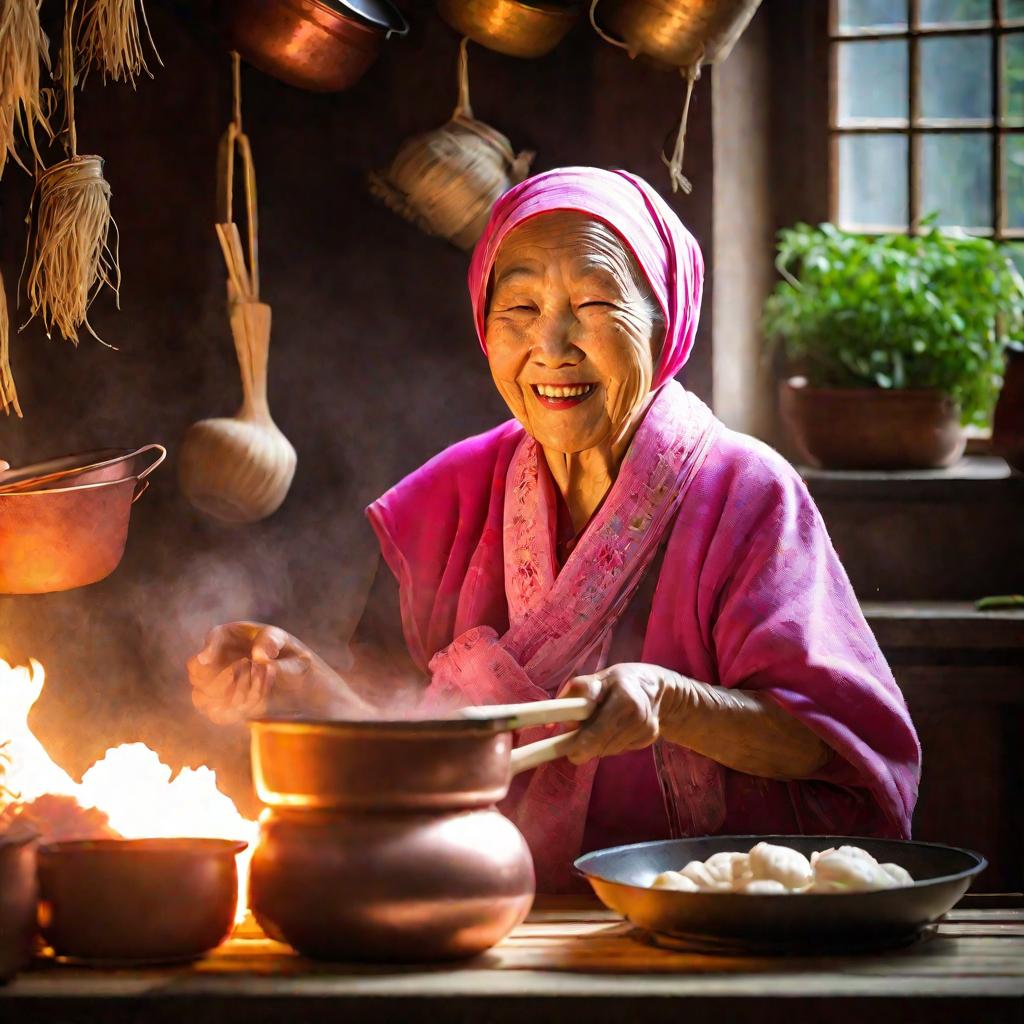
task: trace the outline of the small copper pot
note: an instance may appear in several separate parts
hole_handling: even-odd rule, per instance
[[[290,85],[311,91],[328,92],[346,89],[358,81],[377,58],[383,41],[393,35],[404,36],[408,31],[408,24],[402,13],[387,0],[224,0],[222,10],[223,28],[230,44],[248,63]]]
[[[238,894],[236,855],[248,845],[240,841],[198,838],[69,841],[43,845],[38,854],[40,896],[39,921],[42,934],[57,955],[76,960],[110,963],[164,962],[195,959],[220,944],[232,929]]]
[[[711,64],[725,59],[759,7],[761,0],[594,0],[591,16],[604,33],[619,39],[632,57],[641,54],[666,67],[687,68],[697,64]]]
[[[36,876],[36,834],[32,831],[26,830],[15,836],[0,837],[0,984],[7,980],[29,961],[36,928],[37,883]]]
[[[62,591],[97,582],[112,573],[123,557],[132,506],[148,487],[147,477],[164,459],[167,451],[158,444],[91,463],[84,461],[102,452],[56,460],[4,474],[7,486],[0,480],[0,594],[26,594]]]
[[[580,4],[548,3],[543,0],[438,0],[438,10],[442,18],[459,33],[488,48],[504,54],[522,58],[536,58],[546,55],[558,44],[574,25],[580,14]]]
[[[1024,472],[1024,348],[1018,346],[1007,350],[1007,362],[1002,389],[994,413],[992,440],[994,450],[1018,471]]]
[[[589,701],[573,699],[494,709],[468,709],[464,714],[482,713],[480,720],[458,719],[411,722],[319,722],[277,719],[252,722],[253,769],[258,793],[273,809],[265,814],[250,876],[250,906],[264,930],[307,955],[328,960],[409,961],[448,960],[473,956],[494,945],[527,916],[535,890],[532,858],[522,834],[493,806],[506,795],[512,775],[564,754],[574,742],[571,734],[557,735],[512,751],[512,729],[586,719],[594,708]]]

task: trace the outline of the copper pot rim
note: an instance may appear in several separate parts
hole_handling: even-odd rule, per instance
[[[351,7],[343,0],[304,0],[332,17],[342,19],[360,30],[364,30],[376,36],[383,35],[385,39],[393,35],[403,37],[408,34],[409,24],[403,12],[387,0],[375,0],[381,7],[390,10],[391,20],[386,24],[380,23]]]
[[[115,480],[99,481],[99,483],[119,483],[127,479],[137,480],[146,477],[165,460],[168,451],[160,444],[151,444],[140,447],[109,447],[47,458],[23,467],[15,467],[0,474],[0,496],[9,494],[51,492],[58,490],[81,490],[90,485],[69,483],[68,487],[60,488],[44,486],[50,482],[67,478],[71,480],[84,474],[94,472],[124,462],[126,475]],[[142,471],[134,473],[128,472],[128,466],[135,458],[151,451],[159,453],[153,464]],[[25,472],[41,466],[46,466],[55,463],[66,463],[65,468],[23,476]]]
[[[166,855],[204,857],[212,855],[238,855],[250,845],[244,840],[232,840],[213,837],[149,837],[133,839],[119,838],[64,840],[42,844],[37,851],[41,860],[63,859],[97,854],[103,856],[108,855],[140,857]]]
[[[269,732],[308,735],[317,733],[334,737],[345,735],[372,735],[375,739],[391,736],[409,739],[424,739],[434,736],[450,738],[457,736],[485,736],[514,732],[513,720],[500,718],[475,720],[460,718],[412,719],[316,719],[282,716],[266,716],[252,719],[248,722],[256,735]]]

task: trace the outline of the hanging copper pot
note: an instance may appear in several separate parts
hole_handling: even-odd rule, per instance
[[[581,10],[580,3],[553,3],[542,0],[438,0],[438,10],[442,18],[459,33],[488,48],[507,55],[523,58],[536,58],[546,55],[556,46],[575,24]]]
[[[224,0],[220,17],[228,42],[248,63],[288,84],[312,91],[324,92],[344,90],[357,82],[376,59],[384,41],[392,36],[404,36],[408,31],[408,23],[400,11],[387,0]]]
[[[682,68],[715,63],[725,59],[759,7],[761,0],[598,0],[593,0],[591,11],[595,26],[605,35],[624,46],[632,57],[642,54],[667,67]]]

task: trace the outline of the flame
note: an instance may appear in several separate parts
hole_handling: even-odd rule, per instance
[[[215,772],[206,767],[183,769],[172,779],[172,768],[162,763],[157,753],[142,743],[127,743],[111,749],[85,772],[79,784],[51,759],[28,725],[29,712],[42,692],[46,676],[42,664],[32,659],[29,666],[13,667],[0,658],[0,749],[5,755],[0,790],[0,811],[12,803],[28,804],[47,794],[72,797],[82,809],[98,809],[108,817],[110,827],[124,838],[204,837],[247,840],[249,847],[238,856],[239,886],[238,921],[245,917],[248,871],[260,826],[240,815],[232,800],[218,789]]]

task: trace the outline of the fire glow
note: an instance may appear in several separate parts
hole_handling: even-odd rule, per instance
[[[215,772],[206,767],[183,769],[172,779],[172,769],[161,762],[157,753],[142,743],[127,743],[111,749],[84,773],[81,783],[76,783],[49,755],[28,726],[29,713],[43,690],[45,669],[33,659],[29,666],[12,667],[0,658],[0,745],[6,761],[0,798],[0,813],[12,805],[27,805],[46,795],[71,797],[82,811],[95,809],[108,817],[110,830],[125,839],[146,838],[201,837],[246,840],[250,846],[238,856],[239,896],[237,920],[245,916],[248,870],[258,831],[258,823],[243,818],[230,798],[218,789]]]

